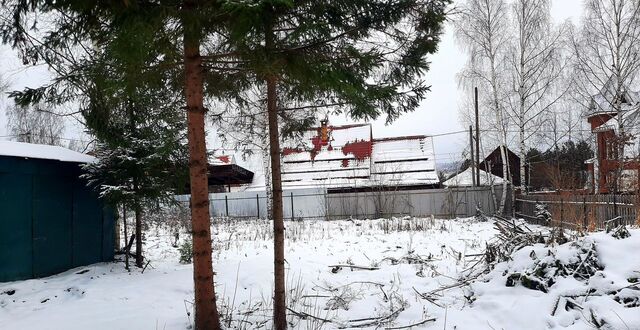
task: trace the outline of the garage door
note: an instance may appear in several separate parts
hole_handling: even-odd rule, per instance
[[[31,221],[32,213],[31,197],[32,181],[32,176],[28,174],[6,173],[0,172],[0,265],[0,282],[28,278],[32,277],[32,225]]]
[[[72,267],[72,179],[65,177],[42,175],[35,175],[33,179],[33,271],[34,277],[41,277],[59,273]]]

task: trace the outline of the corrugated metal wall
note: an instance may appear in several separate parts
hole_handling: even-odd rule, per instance
[[[222,193],[215,193],[209,194],[210,206],[210,213],[212,217],[257,218],[265,218],[267,211],[266,195],[264,191],[246,191],[242,192]],[[325,200],[326,188],[307,188],[305,189],[299,189],[283,190],[283,196],[284,218],[289,220],[293,218],[295,219],[315,217],[323,217],[326,212]],[[180,195],[175,198],[188,206],[189,199],[189,195]]]
[[[487,214],[495,213],[497,208],[490,187],[480,187],[470,188],[427,189],[417,190],[375,191],[351,193],[339,193],[327,195],[327,211],[326,218],[331,219],[342,219],[351,217],[358,218],[369,218],[386,217],[406,215],[419,217],[432,216],[440,218],[467,217],[475,215],[477,206]],[[499,202],[502,187],[495,186],[494,190]]]
[[[47,276],[61,272],[71,268],[96,262],[112,260],[114,252],[114,215],[110,208],[104,206],[97,194],[85,186],[85,182],[79,178],[80,170],[78,164],[48,160],[19,158],[0,156],[0,282]]]
[[[285,190],[283,202],[285,219],[326,219],[369,218],[399,216],[407,215],[414,216],[435,216],[441,218],[466,217],[475,215],[477,206],[487,214],[495,213],[497,209],[493,193],[499,202],[501,195],[501,186],[495,186],[492,193],[491,186],[472,188],[425,189],[415,190],[377,191],[340,193],[328,193],[326,188],[314,188],[290,190]],[[211,217],[254,218],[264,218],[266,214],[266,201],[265,192],[238,192],[209,194]],[[189,195],[176,196],[176,199],[188,205]],[[505,213],[509,214],[511,207],[507,205]]]

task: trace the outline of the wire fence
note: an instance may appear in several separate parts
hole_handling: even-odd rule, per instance
[[[328,220],[358,218],[385,218],[405,216],[449,218],[474,216],[478,210],[491,214],[497,210],[495,196],[501,196],[501,187],[472,187],[460,188],[403,190],[386,188],[373,188],[356,192],[337,192],[322,188],[286,190],[283,194],[283,204],[284,218],[288,220],[298,220],[315,219]],[[267,214],[267,197],[264,191],[244,191],[238,192],[210,194],[210,213],[212,217],[223,217],[241,219],[265,218]],[[188,205],[189,195],[177,196],[177,200]]]
[[[517,196],[515,200],[515,215],[536,224],[556,226],[565,226],[571,229],[587,230],[592,231],[606,229],[608,224],[623,224],[628,225],[640,223],[640,206],[637,195],[627,195],[609,194],[607,195],[525,195]],[[545,211],[550,217],[550,221],[545,219]]]

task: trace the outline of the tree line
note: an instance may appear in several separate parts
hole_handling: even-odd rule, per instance
[[[525,161],[529,149],[543,147],[551,152],[566,140],[581,140],[589,137],[590,128],[586,126],[585,115],[593,109],[593,96],[606,89],[603,102],[608,103],[613,114],[620,115],[631,109],[624,106],[624,95],[636,86],[640,59],[640,3],[629,0],[588,0],[583,3],[583,16],[578,27],[569,21],[557,23],[551,18],[551,0],[468,0],[460,4],[458,17],[455,22],[456,38],[468,56],[468,61],[458,76],[460,86],[470,96],[473,88],[478,87],[480,91],[482,145],[489,151],[498,145],[515,146],[520,159]],[[463,120],[469,123],[473,121],[473,105],[466,100],[461,111]],[[525,163],[521,161],[520,172],[521,191],[527,192]],[[620,120],[616,128],[619,135],[625,135],[631,124]],[[617,143],[619,159],[622,166],[625,143]],[[502,159],[505,173],[509,162],[503,152]],[[503,193],[500,205],[504,206],[507,195]]]

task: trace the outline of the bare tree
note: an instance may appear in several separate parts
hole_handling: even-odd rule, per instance
[[[61,136],[64,130],[63,118],[53,111],[45,109],[39,104],[25,107],[15,105],[7,108],[7,131],[15,141],[39,144],[54,145],[61,145]]]
[[[211,115],[218,124],[218,135],[224,145],[231,146],[233,150],[239,150],[245,159],[255,154],[260,154],[264,176],[267,205],[267,217],[272,219],[273,203],[273,192],[271,184],[271,169],[269,135],[268,118],[266,108],[265,92],[263,86],[257,85],[251,87],[239,96],[236,102],[228,102],[219,105],[224,109],[222,113]],[[292,101],[285,102],[281,100],[279,112],[280,125],[279,129],[283,134],[279,137],[285,141],[281,141],[286,147],[303,145],[304,131],[314,124],[316,119],[316,106],[309,105],[301,106]]]
[[[217,124],[218,130],[218,134],[223,146],[230,146],[235,150],[242,152],[242,157],[246,159],[259,152],[261,158],[265,184],[267,208],[267,218],[271,218],[273,202],[271,184],[271,171],[269,155],[269,140],[266,110],[266,101],[263,96],[264,92],[259,88],[254,86],[251,90],[246,91],[246,96],[238,99],[235,103],[229,102],[222,104],[224,111],[220,114],[213,114],[212,117]]]
[[[520,165],[520,188],[522,192],[526,192],[526,152],[528,147],[526,141],[539,132],[552,109],[565,94],[568,88],[560,86],[565,66],[561,47],[564,28],[555,28],[552,23],[550,12],[551,0],[515,0],[512,6],[512,28],[513,35],[509,44],[507,60],[511,90],[507,109],[517,128],[519,149]]]
[[[499,145],[507,146],[509,121],[505,108],[505,100],[507,96],[507,76],[505,60],[508,51],[509,31],[508,6],[504,0],[470,0],[460,7],[460,16],[456,23],[456,36],[469,57],[466,67],[460,76],[462,85],[470,89],[476,86],[489,93],[482,93],[483,103],[492,113],[495,118],[495,126]],[[503,168],[505,175],[501,200],[498,212],[503,213],[506,202],[508,185],[510,181],[507,175],[509,166],[505,148],[500,148]]]
[[[633,123],[624,116],[637,108],[634,102],[628,102],[630,97],[628,88],[634,85],[640,65],[640,2],[629,0],[586,0],[585,5],[585,15],[583,19],[581,29],[572,34],[571,42],[575,60],[574,65],[576,76],[576,86],[585,99],[591,99],[595,94],[600,103],[596,105],[600,108],[594,110],[612,114],[616,119],[617,125],[617,135],[624,139],[627,134],[628,125]],[[615,156],[619,163],[613,173],[614,177],[608,182],[615,193],[619,190],[619,181],[624,169],[626,143],[615,143]],[[596,164],[601,168],[601,164]]]

